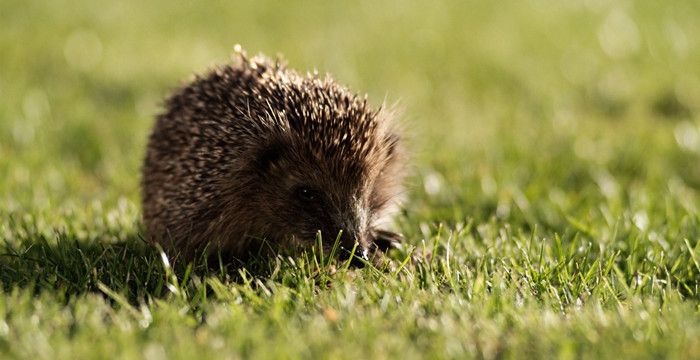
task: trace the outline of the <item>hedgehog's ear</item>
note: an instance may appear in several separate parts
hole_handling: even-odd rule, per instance
[[[281,144],[276,142],[267,145],[260,149],[256,157],[255,164],[256,168],[261,172],[267,172],[280,158],[282,154],[283,148]]]

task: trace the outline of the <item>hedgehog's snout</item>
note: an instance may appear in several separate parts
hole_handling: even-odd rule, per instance
[[[338,226],[339,239],[340,257],[343,260],[349,260],[352,256],[351,264],[355,266],[363,266],[365,261],[369,261],[369,255],[368,236],[366,226],[363,226],[364,222],[364,216],[360,216],[356,213],[351,213],[351,215],[341,216],[339,223],[343,225]],[[362,214],[362,212],[357,213]]]
[[[340,255],[340,260],[345,261],[350,260],[350,265],[357,267],[363,267],[368,260],[369,262],[369,250],[365,248],[361,249],[357,248],[353,254],[352,249],[349,250],[345,249],[341,249],[343,250]]]
[[[350,265],[358,267],[363,267],[366,261],[369,261],[369,251],[368,247],[357,241],[351,243],[348,241],[343,241],[341,240],[339,257],[341,261],[345,261],[350,260]]]
[[[361,239],[357,233],[353,231],[347,231],[343,230],[342,234],[340,234],[339,245],[343,253],[347,254],[346,258],[349,258],[354,249],[355,254],[354,255],[363,259],[367,259],[367,255],[368,251],[367,247],[364,245],[365,243],[364,239]]]

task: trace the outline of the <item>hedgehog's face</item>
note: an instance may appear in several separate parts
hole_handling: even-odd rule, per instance
[[[367,156],[346,158],[342,160],[329,154],[309,150],[288,142],[276,142],[258,151],[254,166],[257,179],[255,180],[258,199],[251,199],[251,204],[259,204],[265,200],[260,219],[274,219],[273,223],[265,224],[266,235],[279,241],[283,239],[293,239],[295,245],[310,246],[316,244],[317,235],[320,231],[324,252],[329,253],[338,239],[340,248],[337,253],[346,257],[355,247],[355,255],[366,258],[374,247],[374,227],[385,217],[394,199],[400,175],[395,152],[396,140],[393,136],[388,146],[378,148]]]
[[[316,239],[320,232],[322,246],[325,253],[329,253],[337,240],[339,246],[338,253],[346,257],[355,249],[355,254],[366,259],[371,244],[369,226],[370,215],[364,199],[357,195],[351,195],[349,189],[340,189],[327,185],[336,179],[328,178],[315,182],[311,177],[306,179],[298,178],[292,180],[296,185],[291,185],[286,196],[286,206],[287,218],[281,221],[294,229],[292,234],[297,242],[303,245],[310,244],[317,244]]]

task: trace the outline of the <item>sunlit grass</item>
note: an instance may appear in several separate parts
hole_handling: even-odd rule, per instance
[[[700,219],[698,215],[700,180],[700,8],[695,1],[658,2],[536,1],[417,3],[363,1],[357,3],[189,2],[7,1],[0,3],[0,317],[0,358],[103,358],[107,357],[186,358],[426,358],[574,357],[691,358],[700,352]],[[389,253],[395,265],[387,270],[346,268],[345,263],[306,254],[254,260],[244,269],[198,261],[193,264],[172,263],[143,241],[138,186],[145,141],[161,98],[193,72],[226,60],[238,42],[251,53],[283,54],[292,68],[330,72],[340,81],[369,94],[374,104],[399,102],[412,156],[407,198],[395,227],[406,236],[406,245]]]

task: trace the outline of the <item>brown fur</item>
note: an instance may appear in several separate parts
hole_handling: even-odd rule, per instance
[[[247,58],[242,52],[233,63],[221,66],[195,79],[177,91],[166,101],[165,110],[158,118],[149,140],[143,171],[143,211],[149,239],[162,245],[171,255],[180,254],[188,258],[203,250],[219,250],[241,259],[265,246],[264,240],[275,249],[292,245],[311,246],[318,230],[323,234],[325,252],[329,250],[339,231],[344,230],[340,245],[351,250],[356,241],[362,254],[372,249],[378,237],[391,238],[392,234],[377,228],[387,217],[401,189],[402,171],[402,148],[387,113],[372,109],[366,101],[334,82],[330,77],[304,76],[264,57]]]

